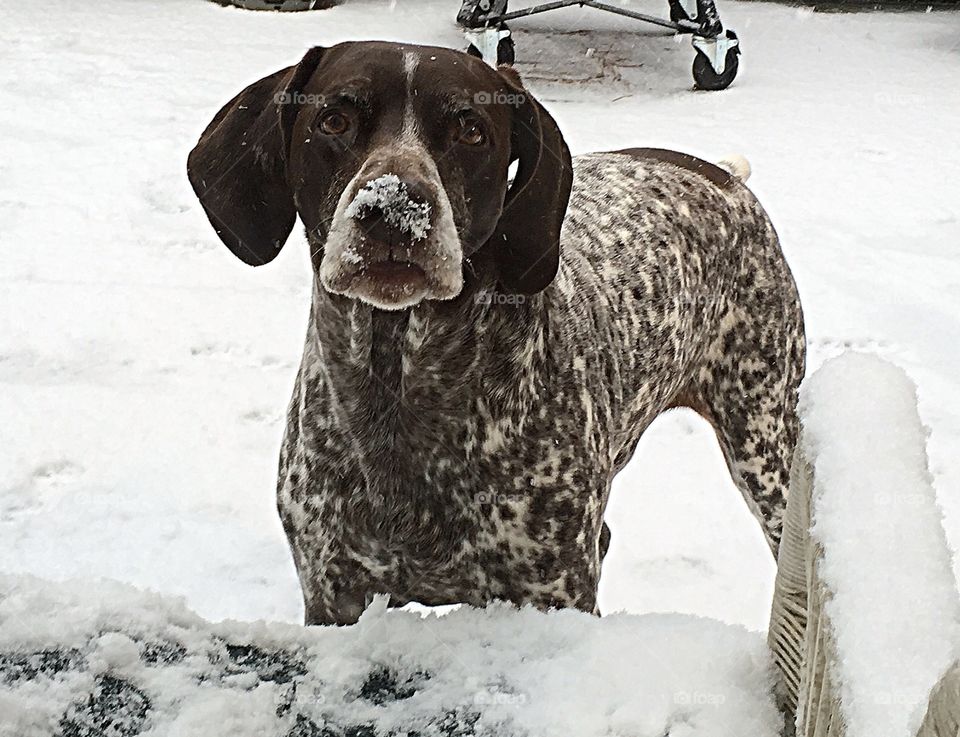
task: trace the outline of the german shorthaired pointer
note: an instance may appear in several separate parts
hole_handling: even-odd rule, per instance
[[[628,461],[645,427],[669,407],[691,406],[714,426],[733,478],[776,552],[797,425],[794,396],[804,370],[804,337],[799,297],[771,223],[751,192],[729,171],[680,153],[642,148],[571,157],[555,122],[508,68],[493,70],[471,56],[445,49],[364,41],[310,50],[300,62],[250,85],[218,112],[188,159],[189,178],[220,239],[243,261],[258,266],[275,258],[299,216],[306,228],[315,275],[308,333],[289,413],[280,462],[278,505],[303,589],[307,623],[352,623],[375,592],[389,593],[393,602],[484,604],[494,599],[595,611],[600,565],[610,540],[603,518],[612,480]]]

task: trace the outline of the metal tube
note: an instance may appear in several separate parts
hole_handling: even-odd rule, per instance
[[[518,18],[541,13],[547,11],[575,5],[583,5],[582,0],[556,0],[556,1],[528,8],[510,12],[498,17],[485,19],[487,23],[495,23],[504,22]]]
[[[682,21],[678,23],[610,5],[594,0],[582,0],[582,4],[591,7],[601,10],[642,21],[662,27],[681,32],[692,32],[698,29],[699,25],[692,21]]]
[[[596,0],[556,0],[552,2],[510,12],[498,17],[492,17],[485,19],[485,23],[489,26],[528,16],[575,5],[591,7],[600,10],[642,21],[683,33],[695,33],[699,28],[699,24],[693,21],[681,21],[677,23],[667,20],[610,5]]]

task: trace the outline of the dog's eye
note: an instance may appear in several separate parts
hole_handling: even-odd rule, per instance
[[[320,128],[323,133],[329,135],[342,135],[350,128],[350,122],[345,114],[335,111],[331,111],[324,114],[320,120]]]
[[[468,117],[461,117],[458,121],[457,142],[471,146],[477,146],[483,144],[486,140],[486,136],[482,124],[476,118]]]

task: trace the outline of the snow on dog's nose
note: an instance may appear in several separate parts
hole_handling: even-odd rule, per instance
[[[459,294],[463,286],[462,265],[463,254],[450,203],[432,160],[419,156],[415,165],[389,169],[383,174],[384,163],[377,162],[377,168],[363,167],[341,195],[326,244],[320,270],[321,282],[328,291],[360,299],[380,309],[398,310],[414,305],[425,299],[450,299]]]
[[[343,214],[347,217],[370,224],[363,229],[370,237],[376,237],[371,231],[393,229],[415,242],[424,239],[431,227],[429,203],[411,193],[412,186],[399,178],[396,174],[388,173],[366,183],[358,192]],[[382,224],[387,228],[376,228]]]

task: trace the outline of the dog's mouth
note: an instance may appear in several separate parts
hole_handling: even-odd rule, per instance
[[[387,285],[403,286],[409,284],[426,283],[426,274],[423,268],[412,262],[406,261],[386,260],[371,264],[362,271],[363,275]]]
[[[369,282],[377,288],[383,291],[392,291],[402,294],[409,294],[426,288],[428,280],[426,272],[421,266],[409,261],[384,260],[370,264],[362,268],[351,280],[351,286],[360,282]]]
[[[446,234],[441,228],[431,228],[424,238],[413,238],[401,233],[388,233],[389,239],[364,231],[353,219],[347,219],[335,225],[328,237],[319,271],[320,281],[328,292],[360,300],[380,309],[399,310],[415,306],[424,300],[448,300],[457,296],[463,288],[462,256],[460,243],[453,225]]]
[[[336,284],[327,284],[328,289],[345,296],[360,299],[380,309],[397,310],[415,305],[425,298],[434,295],[437,290],[424,267],[412,261],[390,258],[359,264],[357,268],[349,270]]]

